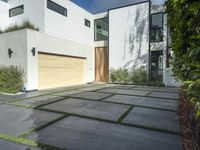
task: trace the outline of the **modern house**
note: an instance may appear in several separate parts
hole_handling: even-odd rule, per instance
[[[22,67],[26,73],[26,82],[25,86],[27,90],[34,90],[81,84],[92,82],[109,82],[109,69],[130,68],[144,66],[149,75],[150,80],[161,80],[167,86],[176,86],[177,84],[175,80],[171,74],[171,70],[168,62],[170,54],[170,40],[167,29],[166,17],[163,13],[163,5],[151,5],[151,2],[146,1],[126,6],[115,8],[110,8],[107,12],[99,14],[92,14],[72,2],[68,0],[4,0],[0,2],[0,27],[2,30],[11,25],[17,24],[21,24],[25,21],[30,21],[35,27],[39,28],[39,31],[26,29],[7,33],[0,34],[0,65],[16,65]]]

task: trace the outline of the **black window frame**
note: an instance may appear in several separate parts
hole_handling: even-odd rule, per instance
[[[104,41],[109,40],[109,17],[102,17],[104,18],[99,18],[94,20],[94,41],[96,42],[100,41]],[[97,40],[95,35],[96,33],[95,34],[96,28],[96,21],[101,20],[103,19],[108,19],[108,39],[104,40]]]
[[[85,26],[89,27],[90,29],[91,25],[91,21],[87,19],[84,19],[84,22]]]
[[[9,9],[9,17],[14,17],[19,15],[24,14],[24,5],[22,5]],[[11,11],[17,9],[18,8],[22,8],[23,12],[19,14],[15,15],[12,16],[11,13]]]
[[[164,30],[163,32],[164,26],[164,13],[162,12],[157,12],[159,13],[154,13],[150,14],[150,38],[150,42],[163,42],[164,40]],[[162,15],[162,21],[161,19],[162,23],[162,27],[158,27],[156,28],[162,30],[162,39],[159,41],[154,40],[151,38],[152,36],[152,28],[153,30],[152,25],[152,17],[153,15],[157,15],[160,14]]]
[[[47,8],[52,11],[57,13],[63,16],[68,17],[68,12],[67,8],[64,7],[58,4],[51,0],[47,0]],[[56,6],[61,8],[66,11],[66,14],[63,14],[50,7],[49,8],[49,3],[52,3],[53,5],[57,5]]]

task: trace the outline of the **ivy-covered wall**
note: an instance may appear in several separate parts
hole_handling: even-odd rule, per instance
[[[185,83],[184,87],[187,91],[188,99],[192,101],[195,105],[197,117],[200,117],[200,1],[196,0],[168,0],[165,2],[168,24],[168,25],[172,39],[172,47],[174,55],[173,54],[172,62],[173,72],[176,77]]]

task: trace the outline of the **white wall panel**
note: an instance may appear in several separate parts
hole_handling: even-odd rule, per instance
[[[137,5],[134,5],[117,9],[110,10],[109,13],[109,67],[112,68],[116,69],[121,68],[127,68],[129,69],[135,66],[136,67],[144,66],[146,67],[148,66],[149,40],[149,4],[147,1],[146,3],[142,3]]]
[[[7,3],[0,1],[0,29],[3,30],[8,26],[9,22],[9,12],[8,14],[9,5]]]
[[[68,12],[68,13],[67,17],[66,17],[55,12],[51,10],[46,8],[45,19],[45,31],[46,33],[62,37],[82,44],[93,45],[94,29],[93,24],[93,15],[81,8],[72,2],[68,0],[52,0],[56,3],[66,8]],[[85,27],[84,20],[86,19],[90,20],[91,24],[91,26],[89,29],[86,25]]]
[[[44,31],[45,15],[45,0],[8,0],[8,3],[10,7],[10,9],[21,5],[24,5],[24,13],[13,17],[10,17],[10,25],[15,24],[22,24],[23,22],[28,20],[35,25],[35,27],[39,28],[40,31]]]

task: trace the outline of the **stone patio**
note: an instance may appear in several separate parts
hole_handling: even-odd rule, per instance
[[[0,149],[13,150],[26,150],[28,148],[31,150],[65,149],[70,150],[114,150],[116,149],[125,150],[183,150],[180,132],[180,126],[178,114],[178,108],[179,88],[161,88],[144,86],[128,85],[107,85],[105,84],[95,85],[90,84],[76,87],[67,87],[36,92],[29,93],[15,96],[10,96],[0,95]],[[35,142],[39,142],[38,146],[32,145]],[[43,144],[43,148],[39,147]],[[14,137],[15,142],[12,142]]]

